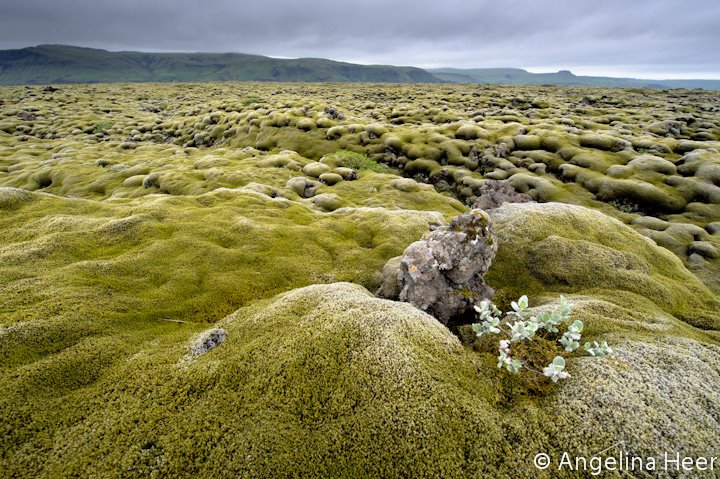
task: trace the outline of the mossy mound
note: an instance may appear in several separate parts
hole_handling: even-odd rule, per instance
[[[618,221],[599,212],[578,206],[555,203],[539,204],[535,203],[515,204],[506,203],[491,214],[499,245],[495,260],[486,278],[490,285],[504,289],[505,297],[518,297],[522,294],[564,293],[587,294],[611,298],[616,294],[625,302],[631,297],[653,302],[669,313],[698,327],[715,330],[720,329],[720,319],[716,313],[720,308],[720,300],[687,269],[677,257]]]
[[[570,380],[556,386],[548,397],[527,397],[519,379],[495,368],[495,356],[469,350],[435,319],[407,304],[377,299],[357,284],[338,283],[297,289],[241,309],[216,324],[211,331],[221,331],[224,341],[202,354],[188,358],[203,330],[178,324],[153,341],[119,344],[120,337],[88,340],[0,380],[5,393],[0,402],[6,420],[1,429],[6,439],[2,465],[7,474],[16,477],[106,476],[121,473],[130,477],[438,477],[537,477],[531,460],[539,450],[558,460],[563,452],[601,451],[623,438],[625,449],[638,454],[656,454],[653,445],[694,455],[718,446],[718,393],[705,382],[716,380],[720,348],[710,340],[672,339],[665,335],[682,323],[669,317],[651,324],[646,319],[658,314],[652,305],[635,312],[589,297],[573,297],[577,317],[592,325],[609,316],[624,331],[641,330],[652,342],[625,342],[622,331],[608,336],[618,354],[606,359],[582,358],[569,362]],[[79,376],[56,397],[42,394],[45,377],[62,369],[77,372],[86,364],[92,366],[113,364],[89,379]],[[664,434],[660,442],[642,431],[661,432],[677,429],[677,435]],[[571,471],[552,472],[546,477],[578,477]],[[52,407],[52,417],[32,413]],[[698,351],[699,357],[688,357],[686,351]]]
[[[4,105],[0,105],[0,185],[84,198],[135,197],[150,194],[197,195],[219,188],[241,188],[251,182],[272,186],[279,195],[289,178],[302,174],[314,179],[330,171],[350,182],[366,171],[409,176],[471,206],[478,191],[465,183],[465,178],[507,180],[540,201],[557,201],[595,208],[628,224],[640,215],[651,215],[675,223],[704,227],[720,220],[720,180],[718,166],[720,96],[717,92],[604,89],[539,86],[404,85],[322,84],[215,84],[69,85],[54,93],[38,87],[2,87]],[[679,245],[666,238],[671,250],[713,290],[720,294],[720,257],[690,253],[690,242]],[[378,206],[380,202],[361,204],[343,197],[343,205]],[[713,248],[720,249],[720,241],[711,241]]]
[[[499,452],[508,445],[499,426],[499,414],[490,407],[492,400],[477,402],[479,389],[492,398],[493,381],[477,375],[477,365],[454,337],[434,319],[406,304],[375,299],[360,286],[345,283],[303,288],[239,311],[219,323],[226,334],[225,342],[189,362],[184,358],[197,337],[188,331],[184,340],[167,343],[145,343],[132,354],[121,354],[113,368],[88,387],[69,391],[54,413],[64,419],[40,435],[28,434],[28,426],[14,423],[27,410],[23,406],[12,415],[6,407],[34,385],[28,383],[29,370],[21,373],[22,381],[2,382],[5,393],[0,401],[6,418],[2,433],[15,426],[11,442],[21,440],[2,467],[13,476],[51,477],[81,475],[112,475],[120,471],[132,477],[238,477],[398,477],[405,474],[428,478],[443,470],[445,477],[466,477],[466,464],[511,478],[508,460],[500,453],[489,463],[481,446],[488,433],[501,444],[492,447]],[[89,343],[74,352],[84,359],[98,344]],[[82,417],[75,410],[76,403],[83,402]]]
[[[240,190],[222,189],[195,197],[149,196],[137,199],[106,202],[62,198],[0,187],[0,197],[13,199],[0,217],[0,265],[3,301],[0,318],[4,325],[62,317],[72,322],[73,315],[85,318],[97,317],[104,321],[111,317],[147,321],[167,318],[202,322],[214,321],[247,302],[300,286],[321,282],[349,280],[375,289],[383,264],[421,236],[431,225],[443,220],[438,213],[381,209],[349,209],[330,215],[319,213],[306,204],[269,196],[249,189]],[[341,206],[337,198],[330,209]]]
[[[720,347],[716,344],[709,344],[682,338],[660,336],[654,342],[624,341],[616,334],[612,357],[606,361],[597,361],[592,358],[576,359],[572,387],[561,388],[555,401],[563,407],[567,415],[574,415],[582,423],[592,425],[587,429],[579,428],[570,433],[572,440],[580,441],[590,433],[604,437],[608,448],[620,441],[616,450],[607,453],[616,457],[620,451],[643,458],[654,457],[662,467],[656,470],[664,472],[663,454],[666,450],[673,459],[678,452],[681,457],[711,455],[720,447],[720,426],[718,419],[720,404],[717,392],[709,386],[720,381]],[[696,471],[698,477],[713,477],[714,473],[702,472]],[[671,468],[668,477],[684,477],[682,473],[674,475]],[[693,423],[698,427],[686,427]]]

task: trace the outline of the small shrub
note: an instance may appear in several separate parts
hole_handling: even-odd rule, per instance
[[[387,173],[391,171],[388,166],[379,163],[367,157],[366,155],[349,151],[339,151],[333,154],[342,160],[342,166],[360,171],[367,170],[382,173]]]
[[[99,133],[112,127],[114,123],[112,121],[108,120],[102,120],[104,121],[99,121],[95,123],[93,129],[93,133]]]
[[[258,103],[262,103],[263,101],[261,98],[257,97],[250,97],[245,99],[241,102],[243,106],[248,106],[252,104]]]
[[[506,336],[498,344],[498,368],[503,368],[514,374],[520,374],[523,370],[545,376],[555,382],[570,376],[565,370],[566,358],[558,354],[541,372],[536,367],[536,358],[531,357],[533,348],[522,347],[522,342],[540,338],[546,342],[553,339],[554,349],[559,350],[558,344],[562,346],[565,353],[573,353],[580,348],[581,333],[584,327],[582,321],[576,320],[569,324],[571,307],[564,297],[560,295],[559,308],[551,312],[544,311],[534,315],[528,310],[528,296],[522,296],[518,301],[511,303],[512,311],[505,314],[489,301],[482,301],[475,309],[478,314],[479,322],[472,325],[472,329],[478,337],[488,334],[500,334]],[[582,347],[592,357],[602,357],[611,354],[612,350],[604,340],[601,344],[586,342]],[[567,330],[560,336],[560,327],[567,324]]]

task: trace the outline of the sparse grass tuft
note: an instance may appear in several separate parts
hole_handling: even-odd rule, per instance
[[[241,102],[243,106],[249,106],[249,105],[262,103],[263,101],[261,98],[257,97],[250,97],[242,100],[242,102]]]

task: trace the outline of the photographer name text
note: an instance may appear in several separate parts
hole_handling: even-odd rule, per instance
[[[543,470],[553,467],[560,471],[586,471],[595,476],[608,472],[657,471],[680,471],[684,472],[701,471],[714,471],[720,464],[717,456],[684,456],[679,453],[672,453],[666,452],[656,457],[644,457],[631,455],[623,452],[613,456],[593,456],[587,457],[564,452],[559,457],[553,458],[549,454],[541,453],[537,454],[534,459],[534,464],[536,468]]]

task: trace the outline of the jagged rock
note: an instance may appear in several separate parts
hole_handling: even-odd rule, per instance
[[[478,196],[473,205],[474,209],[490,210],[498,207],[504,203],[524,203],[533,202],[533,200],[529,195],[516,191],[511,185],[497,180],[487,179],[480,188]]]
[[[508,144],[504,142],[500,142],[495,148],[495,155],[499,158],[507,158],[507,157],[512,150]]]
[[[453,318],[462,316],[471,311],[473,305],[478,301],[492,296],[492,289],[484,283],[483,276],[489,267],[497,247],[496,238],[490,227],[487,214],[482,211],[474,210],[456,217],[448,226],[438,228],[430,233],[425,238],[410,245],[405,251],[401,259],[393,258],[386,265],[383,272],[383,283],[378,292],[379,296],[411,303],[418,308],[431,314],[443,323],[447,323]]]
[[[195,340],[190,349],[192,355],[197,356],[205,353],[215,348],[224,342],[227,334],[226,330],[219,328],[214,328],[201,333],[199,337]]]
[[[339,120],[343,120],[345,118],[343,114],[336,109],[332,107],[326,107],[323,112],[331,118]]]

